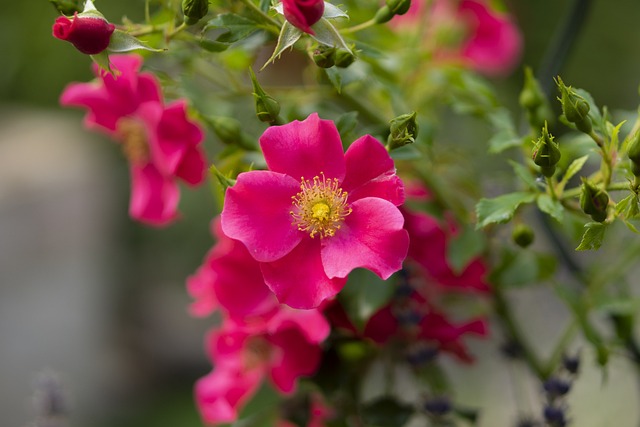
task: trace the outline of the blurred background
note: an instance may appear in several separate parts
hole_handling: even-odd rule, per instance
[[[91,427],[200,426],[191,393],[194,381],[211,369],[203,351],[203,335],[212,321],[191,318],[187,313],[189,299],[184,288],[184,279],[196,269],[211,244],[208,223],[218,210],[208,187],[182,192],[181,212],[185,220],[161,231],[133,223],[127,216],[129,184],[127,166],[108,139],[82,129],[82,111],[59,108],[57,100],[66,83],[91,80],[90,61],[68,44],[51,37],[51,27],[58,14],[46,0],[5,4],[0,19],[0,286],[0,412],[3,426],[27,427],[35,422],[45,389],[61,397],[71,416],[69,425]],[[568,84],[588,89],[598,102],[614,110],[636,110],[640,80],[640,2],[633,0],[594,0],[587,23],[561,74]],[[598,404],[598,413],[578,423],[581,427],[609,425],[605,419],[616,415],[621,427],[637,421],[637,385],[624,371],[631,368],[619,360],[611,366],[606,384],[598,372],[585,372],[585,379],[572,396],[575,416]],[[487,407],[486,419],[507,419],[499,415],[511,410],[495,396],[511,396],[510,376],[497,356],[496,343],[484,342],[473,346],[482,363],[462,369],[452,364],[450,371],[470,385],[460,390],[460,400]],[[523,63],[537,67],[559,21],[571,4],[570,0],[514,0],[509,3],[524,34],[525,48]],[[542,342],[555,336],[554,322],[562,321],[566,310],[533,291],[520,294],[522,317],[528,310],[545,309],[558,315],[532,327]],[[124,16],[141,21],[145,4],[142,0],[104,0],[96,2],[106,17],[117,23]],[[511,78],[497,82],[507,103],[515,104],[522,79],[518,71]],[[484,421],[482,425],[494,427],[501,425]]]

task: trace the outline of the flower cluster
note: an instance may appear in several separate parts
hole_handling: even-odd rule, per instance
[[[88,110],[84,120],[86,127],[105,133],[120,145],[125,156],[129,161],[132,186],[129,209],[129,213],[132,218],[154,226],[166,226],[178,217],[179,188],[176,180],[181,180],[192,186],[202,184],[206,170],[206,158],[201,145],[203,133],[199,125],[188,117],[186,100],[178,100],[166,105],[163,100],[159,83],[152,73],[140,72],[142,58],[135,55],[114,55],[110,58],[117,72],[109,73],[94,65],[93,69],[98,81],[87,83],[72,83],[62,93],[60,103],[64,106],[82,107]]]

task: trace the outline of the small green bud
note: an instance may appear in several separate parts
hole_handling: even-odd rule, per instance
[[[259,84],[254,73],[250,69],[251,78],[254,92],[253,93],[255,100],[256,115],[260,121],[269,123],[270,125],[274,125],[280,121],[279,115],[280,109],[279,103],[265,92]]]
[[[589,134],[592,130],[592,125],[590,117],[588,115],[590,107],[587,101],[576,93],[571,86],[566,86],[559,76],[556,81],[562,96],[559,99],[561,103],[563,114],[568,121],[575,124],[579,131]]]
[[[355,55],[351,52],[345,49],[338,49],[335,54],[335,66],[342,68],[346,68],[352,64],[356,59]]]
[[[558,144],[554,141],[554,137],[548,132],[547,122],[542,129],[542,135],[535,143],[533,158],[534,163],[540,167],[543,175],[550,178],[555,173],[556,165],[559,162],[561,155]]]
[[[609,201],[609,197],[607,193],[585,179],[583,178],[582,192],[580,198],[580,204],[583,211],[591,216],[594,221],[603,222],[607,216],[607,209]]]
[[[82,12],[83,6],[84,1],[80,0],[49,0],[50,3],[55,7],[57,11],[67,16],[72,16],[76,12]]]
[[[319,45],[314,51],[312,56],[314,63],[318,66],[322,68],[329,68],[335,65],[336,48],[323,45]]]
[[[535,238],[535,234],[531,227],[525,224],[520,223],[515,226],[512,232],[512,238],[515,243],[520,247],[525,248],[532,244]]]
[[[529,67],[525,67],[525,74],[524,85],[519,97],[519,104],[528,111],[534,111],[543,105],[546,99],[539,83],[536,79],[531,68]]]
[[[387,140],[387,146],[389,151],[414,142],[418,134],[418,125],[416,120],[417,112],[412,112],[414,113],[400,115],[390,121],[390,133]]]
[[[406,13],[409,9],[411,5],[411,0],[386,0],[386,4],[394,15],[402,15]]]
[[[188,25],[194,25],[208,13],[209,4],[209,0],[182,0],[182,9],[184,16],[185,23]]]
[[[640,130],[634,135],[628,148],[628,155],[631,160],[635,163],[640,163]]]
[[[384,6],[378,10],[374,17],[374,20],[376,24],[386,23],[387,22],[392,19],[395,15],[387,5]]]

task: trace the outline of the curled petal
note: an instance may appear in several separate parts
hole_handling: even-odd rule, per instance
[[[320,119],[316,112],[303,121],[296,121],[280,126],[269,127],[260,138],[260,144],[268,166],[271,171],[283,173],[297,179],[303,178],[310,179],[323,173],[328,178],[336,178],[341,181],[345,173],[345,166],[343,149],[339,134],[335,125],[332,121]]]
[[[345,277],[355,268],[362,267],[371,270],[383,279],[387,279],[392,274],[400,269],[407,253],[409,242],[408,234],[403,228],[404,220],[399,210],[390,202],[377,198],[369,197],[355,201],[352,205],[353,212],[346,217],[343,226],[336,235],[323,241],[322,253],[322,261],[326,274],[330,277]]]
[[[267,331],[272,334],[280,330],[292,327],[298,328],[303,334],[307,342],[318,344],[326,339],[330,331],[330,326],[327,320],[321,312],[317,310],[297,310],[291,309],[285,306],[281,306],[277,313],[268,320]]]
[[[334,296],[341,290],[346,282],[346,279],[340,278],[330,279],[324,271],[320,255],[320,243],[319,239],[304,238],[299,245],[288,254],[277,261],[260,264],[266,284],[273,291],[280,302],[299,309],[308,309],[317,307],[325,300]]]
[[[402,182],[396,174],[394,163],[384,146],[369,134],[355,140],[345,153],[346,169],[346,175],[342,184],[342,188],[349,193],[349,200],[353,201],[366,197],[377,197],[389,201],[399,207],[404,201],[404,187]]]
[[[223,232],[229,237],[241,241],[248,248],[249,252],[257,261],[264,262],[274,261],[288,254],[300,241],[303,235],[292,223],[290,212],[292,204],[292,198],[299,190],[299,182],[291,177],[278,173],[267,171],[252,171],[239,174],[236,184],[226,190],[225,201],[221,216]]]

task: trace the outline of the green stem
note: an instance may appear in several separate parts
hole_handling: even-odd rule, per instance
[[[605,189],[610,192],[613,191],[619,191],[632,190],[632,187],[628,181],[623,182],[617,182],[609,184]],[[568,190],[564,191],[561,197],[562,200],[565,200],[577,197],[581,194],[582,188],[580,187],[576,187]],[[637,177],[636,180],[640,186],[640,182]]]
[[[340,30],[341,33],[346,34],[351,34],[371,27],[377,24],[376,20],[372,18],[372,19],[369,20],[357,25]]]

